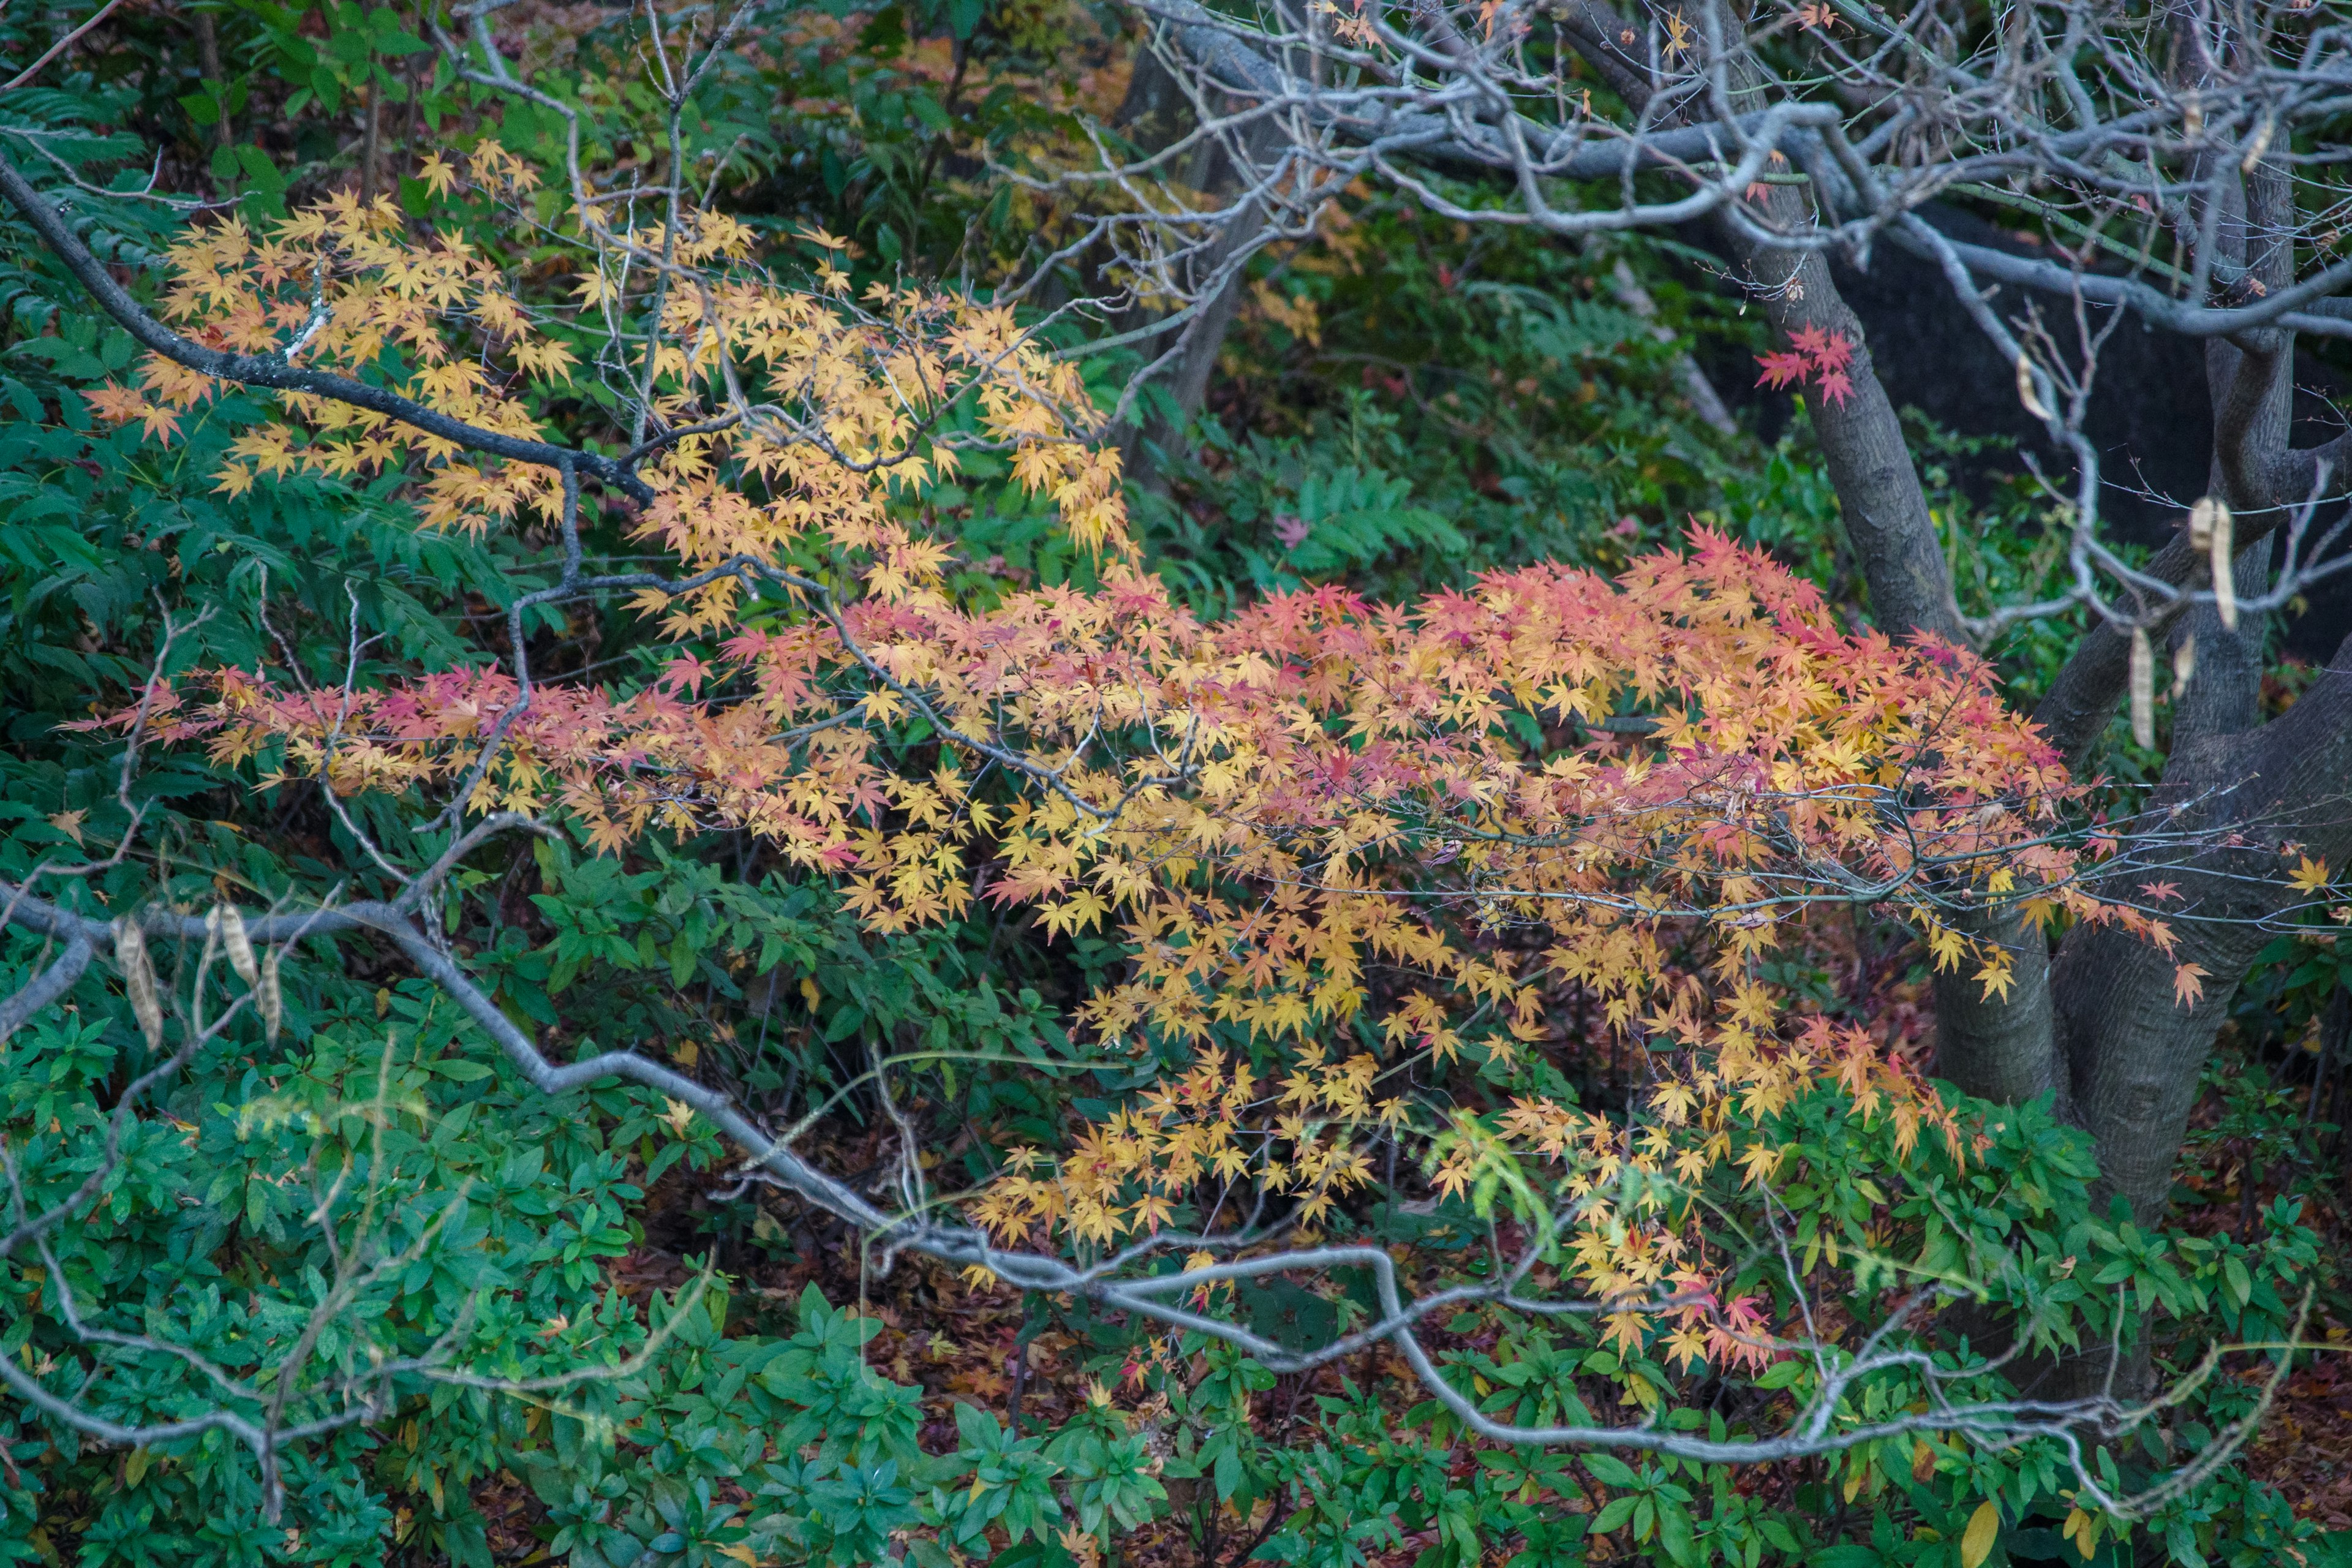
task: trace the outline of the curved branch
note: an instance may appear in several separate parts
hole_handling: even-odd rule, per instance
[[[389,938],[421,973],[454,999],[536,1089],[555,1097],[614,1078],[656,1090],[706,1117],[773,1183],[888,1244],[889,1252],[916,1252],[950,1265],[978,1265],[1021,1289],[1070,1294],[1229,1342],[1276,1368],[1318,1363],[1328,1354],[1297,1355],[1243,1327],[1159,1299],[1218,1282],[1282,1271],[1360,1268],[1372,1270],[1383,1315],[1380,1324],[1344,1342],[1350,1350],[1379,1338],[1394,1343],[1432,1394],[1466,1427],[1495,1442],[1587,1450],[1650,1452],[1706,1463],[1757,1464],[1842,1451],[1885,1438],[1933,1430],[2001,1441],[2039,1434],[2074,1446],[2076,1428],[2112,1429],[2130,1414],[2108,1397],[2062,1403],[2000,1401],[1958,1406],[1932,1401],[1928,1409],[1840,1428],[1833,1426],[1848,1390],[1867,1375],[1907,1368],[1944,1379],[1958,1374],[1916,1352],[1870,1352],[1821,1369],[1821,1384],[1791,1428],[1773,1437],[1717,1440],[1652,1426],[1522,1426],[1495,1420],[1453,1385],[1413,1331],[1413,1323],[1438,1306],[1479,1296],[1528,1308],[1513,1295],[1517,1277],[1499,1285],[1459,1288],[1405,1303],[1386,1250],[1360,1245],[1309,1247],[1139,1279],[1123,1279],[1045,1255],[1000,1249],[981,1230],[884,1212],[842,1182],[817,1170],[759,1129],[728,1097],[649,1058],[614,1050],[559,1066],[447,955],[392,905],[365,903],[251,922],[257,936],[279,921],[319,931],[367,930]],[[366,1417],[363,1409],[272,1435],[225,1411],[161,1428],[123,1428],[73,1409],[10,1364],[0,1374],[38,1406],[111,1441],[149,1441],[223,1429],[243,1441],[288,1440],[304,1432]],[[21,896],[14,918],[96,947],[111,941],[112,926]],[[151,932],[194,937],[206,929],[202,918],[151,911],[140,922]],[[1135,1261],[1132,1250],[1112,1263]]]
[[[0,1041],[4,1041],[35,1014],[61,998],[76,984],[91,961],[94,951],[89,940],[78,934],[68,938],[64,951],[58,960],[0,1005]]]
[[[2242,307],[2200,306],[2178,300],[2137,279],[2089,272],[2056,263],[2016,256],[1998,248],[1946,238],[1947,243],[1972,272],[2002,282],[2128,309],[2153,323],[2189,337],[2224,337],[2270,325],[2323,336],[2352,338],[2352,302],[2332,298],[2352,282],[2352,260],[2341,261],[2294,285]],[[1900,224],[1886,230],[1899,246],[1926,259],[1938,260],[1935,247]]]
[[[654,493],[623,459],[482,429],[383,388],[339,374],[295,366],[281,355],[238,354],[206,347],[178,334],[142,308],[79,238],[61,211],[0,156],[0,192],[109,315],[146,348],[199,374],[246,385],[322,396],[393,418],[422,432],[490,456],[545,467],[576,466],[579,471],[641,503],[650,504]]]

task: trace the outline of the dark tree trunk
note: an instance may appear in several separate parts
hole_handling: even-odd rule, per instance
[[[1129,426],[1122,441],[1123,468],[1139,488],[1157,493],[1167,489],[1160,459],[1177,450],[1192,420],[1200,413],[1224,342],[1242,303],[1244,279],[1239,271],[1207,292],[1228,261],[1255,245],[1267,222],[1265,211],[1254,202],[1235,211],[1214,241],[1191,260],[1185,269],[1205,292],[1190,321],[1146,345],[1146,361],[1169,356],[1154,375],[1156,384],[1139,423]],[[1148,40],[1139,45],[1136,65],[1117,121],[1131,140],[1149,153],[1171,147],[1192,129],[1196,112],[1182,85]],[[1215,200],[1236,194],[1243,188],[1243,174],[1231,155],[1213,142],[1205,142],[1192,153],[1182,181]],[[1273,127],[1262,122],[1250,132],[1255,142],[1243,161],[1254,164],[1272,137]],[[1156,311],[1139,307],[1122,325],[1129,330],[1147,324]]]

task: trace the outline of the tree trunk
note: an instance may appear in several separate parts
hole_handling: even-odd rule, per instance
[[[381,87],[371,81],[363,89],[365,96],[362,160],[361,202],[364,205],[373,205],[381,186],[382,161],[382,117]]]
[[[1853,345],[1850,395],[1839,402],[1817,397],[1809,407],[1815,437],[1839,500],[1842,523],[1865,581],[1874,624],[1896,640],[1927,637],[1958,647],[1967,645],[1944,552],[1891,397],[1874,370],[1871,348],[1860,320],[1840,293],[1822,253],[1761,246],[1728,221],[1717,224],[1720,245],[1754,289],[1769,322],[1785,339],[1808,327],[1840,335]],[[1997,943],[2011,953],[2014,981],[2009,996],[1987,998],[1972,974],[1937,974],[1937,1071],[1971,1093],[2012,1103],[2063,1089],[2053,1028],[2046,940],[2007,911],[1957,912],[1952,922],[1966,935]],[[1587,61],[1637,110],[1649,101],[1649,82],[1627,68],[1614,43],[1626,24],[1603,3],[1587,0],[1570,10],[1564,26]],[[1774,186],[1761,194],[1770,216],[1786,226],[1809,219],[1808,197],[1792,187]],[[1748,61],[1735,76],[1751,87],[1761,76]]]
[[[209,89],[218,94],[219,116],[215,122],[215,135],[217,145],[225,148],[233,144],[234,137],[226,100],[227,85],[224,77],[215,18],[208,10],[192,13],[192,22],[198,46],[200,69]]]
[[[1924,634],[1958,646],[1965,641],[1945,556],[1891,398],[1875,374],[1862,322],[1842,297],[1822,252],[1762,246],[1728,221],[1717,224],[1721,246],[1750,284],[1768,321],[1784,338],[1810,327],[1842,336],[1853,345],[1850,395],[1839,403],[1822,398],[1808,405],[1814,431],[1839,501],[1842,521],[1864,577],[1874,623],[1897,640]],[[1628,24],[1602,0],[1578,0],[1562,13],[1563,28],[1582,57],[1630,106],[1645,113],[1652,96],[1651,82],[1629,65],[1617,42]],[[1769,186],[1761,195],[1767,212],[1784,227],[1810,222],[1809,196],[1791,186]],[[1744,57],[1733,64],[1732,99],[1738,108],[1757,93],[1765,78],[1756,62]],[[1726,37],[1740,36],[1736,18],[1725,18]],[[1687,119],[1677,112],[1662,120],[1661,126]]]
[[[2340,861],[2352,848],[2352,815],[2343,810],[2352,757],[2352,639],[2289,712],[2252,733],[2210,735],[2178,749],[2150,812],[2170,814],[2165,831],[2191,843],[2168,864],[2147,864],[2125,874],[2137,880],[2161,878],[2179,887],[2177,953],[2168,957],[2149,942],[2109,927],[2078,927],[2062,947],[2055,977],[2059,1030],[2080,1120],[2097,1140],[2104,1191],[2125,1197],[2140,1225],[2160,1223],[2170,1188],[2170,1174],[2214,1037],[2252,960],[2271,935],[2268,924],[2299,900],[2280,876],[2283,845],[2296,844],[2299,853]],[[2175,990],[2178,963],[2203,967],[2202,994],[2188,1005]]]
[[[1191,423],[1201,412],[1225,340],[1239,311],[1244,294],[1244,275],[1237,270],[1200,309],[1180,333],[1173,367],[1162,374],[1163,394],[1128,446],[1125,470],[1146,490],[1163,494],[1167,487],[1161,461],[1177,451]],[[1265,225],[1265,213],[1254,203],[1235,216],[1201,265],[1202,272],[1212,275],[1233,257],[1252,246]]]
[[[1122,439],[1122,466],[1129,478],[1148,492],[1164,493],[1167,484],[1160,460],[1178,449],[1187,427],[1202,409],[1223,345],[1242,304],[1244,278],[1238,270],[1207,297],[1171,345],[1165,339],[1151,340],[1146,358],[1171,357],[1156,374],[1157,395],[1149,400],[1140,423],[1129,426]],[[1191,131],[1195,119],[1192,102],[1150,40],[1138,45],[1138,59],[1116,121],[1140,148],[1153,153],[1171,146]],[[1252,202],[1234,214],[1213,242],[1185,268],[1204,290],[1231,258],[1255,245],[1267,220],[1263,207]],[[1216,200],[1243,189],[1244,174],[1223,150],[1209,142],[1194,151],[1181,182]],[[1273,127],[1262,121],[1251,130],[1252,143],[1243,156],[1253,163],[1272,139]],[[1128,330],[1148,324],[1155,311],[1139,307],[1122,325]]]
[[[2281,879],[2279,844],[2345,833],[2311,807],[2342,790],[2324,762],[2343,747],[2344,687],[2352,668],[2341,652],[2319,687],[2279,722],[2262,726],[2259,701],[2266,617],[2247,615],[2226,626],[2213,603],[2201,603],[2175,618],[2171,646],[2193,650],[2193,674],[2174,705],[2170,759],[2147,816],[2179,849],[2112,876],[2116,882],[2175,881],[2180,890],[2178,953],[2110,928],[2078,928],[2063,945],[2056,977],[2059,1040],[2078,1118],[2097,1142],[2103,1193],[2124,1197],[2140,1226],[2160,1225],[2168,1205],[2172,1172],[2215,1037],[2252,961],[2270,937],[2265,923],[2293,902]],[[2234,590],[2242,600],[2269,589],[2273,531],[2300,472],[2291,442],[2293,334],[2269,331],[2208,345],[2208,382],[2216,414],[2210,491],[2255,525],[2231,563]],[[2292,260],[2272,238],[2290,194],[2273,167],[2221,186],[2223,248],[2266,289],[2288,283]]]

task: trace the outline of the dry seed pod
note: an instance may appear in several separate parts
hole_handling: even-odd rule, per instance
[[[2240,167],[2242,174],[2251,174],[2267,152],[2275,134],[2277,124],[2275,117],[2266,115],[2256,135],[2247,148],[2241,161]]]
[[[2132,731],[2135,742],[2147,750],[2154,747],[2153,649],[2146,630],[2137,626],[2133,629],[2129,667],[2129,687]]]
[[[2234,578],[2233,518],[2227,505],[2216,500],[2212,504],[2210,546],[2210,563],[2217,610],[2223,627],[2232,631],[2236,629],[2238,618]]]
[[[2176,701],[2183,695],[2194,674],[2196,663],[2195,637],[2191,635],[2184,637],[2179,648],[2175,650],[2172,662],[2174,679],[2173,694]]]
[[[123,976],[128,995],[151,1051],[161,1051],[163,1041],[163,1024],[154,973],[148,956],[143,931],[133,919],[127,917],[115,921],[115,954]]]
[[[258,990],[260,976],[255,952],[240,913],[234,906],[220,905],[212,911],[208,921],[218,934],[234,970],[249,989]]]
[[[2219,504],[2212,497],[2204,497],[2195,503],[2189,519],[2189,537],[2192,549],[2201,552],[2210,552],[2212,533],[2214,513]]]
[[[2017,387],[2021,401],[2027,411],[2036,418],[2048,422],[2055,417],[2052,411],[2044,405],[2039,395],[2032,373],[2033,367],[2028,355],[2021,349],[2015,363]]]
[[[282,1015],[282,995],[279,978],[279,966],[282,949],[272,947],[261,962],[258,983],[255,994],[268,1038],[274,1045],[278,1035]]]

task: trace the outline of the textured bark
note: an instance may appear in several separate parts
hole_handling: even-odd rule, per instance
[[[1968,1095],[2014,1105],[2053,1093],[2060,1116],[2073,1118],[2072,1094],[2055,1045],[2051,958],[2047,938],[2039,925],[1992,910],[1972,920],[1963,917],[1952,922],[1965,933],[1998,944],[2011,955],[2011,983],[2006,993],[1990,996],[1974,978],[1958,973],[1937,975],[1935,1072]]]
[[[2237,554],[2233,577],[2241,600],[2268,590],[2273,550],[2272,528],[2300,495],[2281,491],[2293,479],[2291,455],[2294,338],[2286,332],[2261,332],[2242,347],[2219,339],[2207,345],[2208,382],[2215,410],[2215,445],[2209,491],[2227,502],[2235,516],[2271,525]],[[2175,621],[2173,647],[2194,644],[2195,672],[2173,715],[2175,746],[2251,730],[2259,723],[2259,691],[2267,616],[2242,616],[2227,627],[2211,605],[2199,605]],[[2241,231],[2231,248],[2271,288],[2292,280],[2277,246],[2254,243]],[[2266,175],[2249,182],[2255,202],[2251,222],[2269,222],[2284,195],[2282,180]]]
[[[2241,615],[2234,629],[2224,626],[2212,605],[2199,605],[2175,619],[2170,644],[2176,649],[2193,641],[2194,671],[2186,691],[2175,700],[2171,742],[2177,751],[2209,737],[2242,733],[2260,725],[2259,693],[2268,616]],[[2273,539],[2266,535],[2239,552],[2231,576],[2242,600],[2268,591],[2271,582]]]
[[[2084,635],[2034,710],[2033,718],[2075,773],[2082,774],[2095,745],[2125,700],[2128,672],[2129,636],[2101,624]],[[2255,592],[2267,578],[2274,533],[2284,514],[2274,510],[2241,517],[2236,537],[2243,544],[2235,578],[2242,595]],[[2207,557],[2178,536],[2159,551],[2144,570],[2150,575],[2177,586],[2202,581]],[[2321,454],[2332,456],[2344,444],[2339,440],[2327,447],[2292,454],[2297,468]],[[2209,637],[2199,641],[2198,666],[2204,667],[2206,650],[2219,640]],[[2178,646],[2171,623],[2156,628]]]
[[[1716,226],[1723,247],[1756,291],[1766,320],[1785,337],[1811,326],[1841,335],[1853,345],[1851,395],[1842,402],[1808,400],[1813,428],[1840,503],[1841,518],[1869,591],[1874,622],[1895,639],[1927,634],[1957,645],[1965,642],[1947,563],[1892,401],[1875,374],[1863,324],[1838,290],[1826,258],[1818,251],[1789,251],[1759,244],[1727,222]],[[1615,11],[1596,0],[1576,0],[1560,13],[1563,29],[1584,58],[1628,104],[1644,112],[1652,96],[1649,80],[1631,68],[1615,41],[1628,26]],[[1774,217],[1790,226],[1802,225],[1810,216],[1809,197],[1793,187],[1777,186],[1764,197]],[[1745,58],[1733,65],[1731,100],[1735,111],[1760,102],[1761,69]]]
[[[2344,792],[2328,762],[2345,746],[2352,665],[2342,652],[2318,688],[2279,724],[2261,725],[2259,693],[2266,616],[2245,615],[2227,627],[2211,604],[2198,604],[2172,624],[2171,646],[2194,645],[2194,674],[2174,707],[2170,757],[2153,809],[2178,808],[2164,828],[2193,838],[2229,834],[2241,839],[2189,855],[2164,873],[2185,895],[2177,956],[2113,931],[2077,930],[2063,948],[2056,974],[2059,1035],[2076,1116],[2096,1140],[2105,1189],[2126,1197],[2141,1224],[2158,1224],[2168,1201],[2171,1172],[2216,1035],[2248,967],[2269,936],[2262,922],[2288,904],[2279,876],[2279,842],[2345,833],[2318,805]],[[2276,524],[2298,496],[2282,491],[2302,468],[2290,446],[2293,336],[2268,331],[2238,345],[2217,341],[2208,347],[2208,377],[2217,417],[2210,490],[2252,523],[2253,539],[2236,553],[2231,575],[2241,599],[2269,588]],[[2280,181],[2252,180],[2252,212],[2233,206],[2226,221],[2239,226],[2238,251],[2258,276],[2282,277],[2276,247],[2244,238],[2247,226],[2265,223]],[[2186,1006],[2173,987],[2177,965],[2186,962],[2205,971],[2203,996]]]
[[[362,136],[361,200],[363,205],[373,205],[381,187],[382,162],[382,91],[379,85],[371,82],[364,89],[364,114]]]
[[[1891,398],[1873,369],[1872,352],[1860,321],[1837,290],[1826,259],[1820,252],[1793,253],[1756,246],[1736,232],[1726,232],[1726,244],[1752,283],[1769,290],[1759,306],[1773,328],[1786,338],[1810,327],[1839,334],[1853,344],[1853,393],[1841,403],[1816,396],[1808,400],[1808,414],[1839,501],[1842,521],[1867,584],[1874,623],[1895,639],[1926,635],[1959,647],[1966,641],[1949,577],[1948,565]],[[1791,195],[1776,198],[1793,203],[1802,198]]]
[[[2270,933],[2263,924],[2295,900],[2280,876],[2280,845],[2294,841],[2313,855],[2342,860],[2352,841],[2352,641],[2289,712],[2252,733],[2210,735],[2177,750],[2154,806],[2179,809],[2166,825],[2168,834],[2202,839],[2159,869],[2134,869],[2135,880],[2158,874],[2180,885],[2186,913],[2176,921],[2179,951],[2169,958],[2145,941],[2109,928],[2077,927],[2063,945],[2055,972],[2056,1017],[2078,1120],[2097,1139],[2103,1180],[2145,1224],[2160,1218],[2202,1067],[2237,986]],[[2193,961],[2208,971],[2201,998],[2184,1006],[2174,993],[2175,964]]]
[[[2348,447],[2345,437],[2300,452],[2291,447],[2294,336],[2283,331],[2245,333],[2238,342],[2217,339],[2207,345],[2207,380],[2215,416],[2209,492],[2224,500],[2235,514],[2239,555],[2235,580],[2242,598],[2266,586],[2272,537],[2311,488],[2322,461],[2341,470]],[[2259,685],[2262,627],[2247,622],[2230,634],[2210,606],[2190,610],[2166,628],[2174,649],[2194,636],[2198,675],[2175,717],[2176,736],[2236,732],[2252,727]],[[2077,773],[2124,700],[2127,679],[2129,637],[2101,625],[2085,637],[2036,710],[2035,718]],[[2291,196],[2279,172],[2265,163],[2249,182],[2253,211],[2232,184],[2224,186],[2220,233],[2227,257],[2251,270],[2263,289],[2274,290],[2291,280],[2292,257],[2265,234]],[[2207,572],[2205,555],[2177,537],[2148,565],[2149,574],[2174,586],[2202,583]]]
[[[2099,738],[2104,734],[2125,696],[2128,679],[2129,636],[2102,622],[2084,636],[2035,709],[2033,718],[2073,773],[2081,775]],[[2150,564],[2149,573],[2175,585],[2186,582],[2191,571],[2189,549],[2176,539]]]

